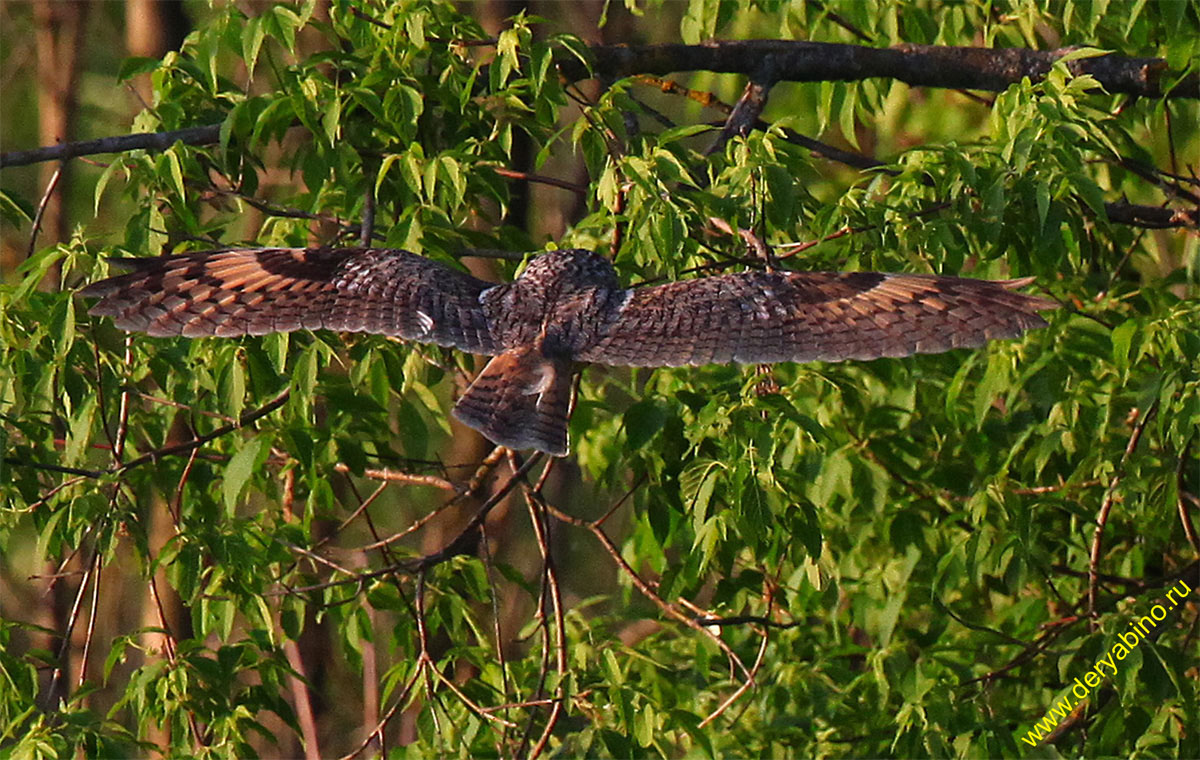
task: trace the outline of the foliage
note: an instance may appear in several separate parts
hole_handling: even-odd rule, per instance
[[[295,699],[301,674],[326,704],[318,735],[322,754],[352,752],[373,728],[360,683],[377,690],[391,748],[407,715],[405,756],[524,754],[548,727],[548,746],[565,756],[883,755],[1004,756],[1031,752],[1025,733],[1105,650],[1197,557],[1179,515],[1195,523],[1200,413],[1200,282],[1197,237],[1135,229],[1107,219],[1105,201],[1159,202],[1159,195],[1127,162],[1197,161],[1196,102],[1126,101],[1057,66],[1043,82],[1019,82],[987,103],[882,81],[799,84],[772,93],[769,130],[734,139],[710,155],[712,115],[629,79],[590,92],[558,79],[554,57],[587,56],[579,37],[544,35],[541,19],[518,15],[493,40],[448,2],[334,2],[320,18],[313,3],[273,6],[249,17],[233,2],[216,8],[177,55],[127,62],[121,76],[150,72],[155,94],[134,132],[221,123],[219,145],[117,155],[94,187],[96,208],[119,194],[127,223],[111,238],[88,233],[32,256],[0,291],[0,550],[8,577],[56,571],[82,603],[75,630],[122,601],[109,576],[148,608],[93,639],[83,685],[49,674],[61,661],[25,610],[6,604],[0,619],[0,747],[18,757],[149,753],[152,742],[171,756],[276,754],[303,730]],[[453,262],[471,249],[535,250],[542,242],[523,229],[511,168],[529,145],[538,170],[574,152],[586,165],[585,209],[556,244],[608,250],[628,283],[744,263],[746,229],[804,268],[934,271],[993,278],[1029,276],[1066,305],[1043,331],[975,351],[849,364],[585,372],[571,430],[573,458],[546,489],[526,491],[476,546],[417,571],[403,563],[448,545],[458,529],[423,533],[448,484],[470,516],[520,463],[498,460],[476,493],[463,492],[481,459],[455,446],[446,414],[467,360],[437,349],[324,333],[227,340],[129,339],[70,294],[37,289],[52,266],[73,286],[109,274],[105,256],[171,253],[234,244],[354,243],[373,196],[376,242]],[[847,42],[851,26],[876,42],[1042,46],[1047,39],[1167,59],[1177,74],[1193,64],[1198,12],[1189,4],[1023,3],[1002,17],[987,3],[692,1],[680,18],[680,38],[789,36]],[[1092,696],[1084,721],[1057,748],[1082,755],[1197,754],[1197,595]],[[784,127],[874,149],[892,172],[840,168],[787,141]],[[1089,564],[1100,525],[1096,617],[1089,623]],[[690,85],[736,98],[737,83],[697,74]],[[379,482],[380,467],[425,478]],[[648,99],[677,120],[668,128],[652,118]],[[415,527],[412,537],[378,548],[379,539]],[[517,262],[495,261],[496,276],[513,276]]]

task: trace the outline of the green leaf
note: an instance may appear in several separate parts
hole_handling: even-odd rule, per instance
[[[325,137],[331,145],[336,143],[341,133],[341,99],[338,94],[334,94],[334,96],[329,98],[323,113],[322,120],[322,126]]]
[[[1103,194],[1096,182],[1082,173],[1073,173],[1069,175],[1073,190],[1100,219],[1107,219],[1107,213]]]
[[[102,171],[100,176],[97,180],[96,185],[93,191],[93,215],[99,215],[99,209],[104,190],[111,179],[118,169],[122,168],[122,162],[118,160],[114,160]],[[5,197],[1,193],[0,198]]]
[[[266,30],[261,18],[248,18],[241,35],[242,49],[242,57],[249,75],[253,77],[254,72],[261,46],[266,34]]]
[[[859,147],[857,139],[857,121],[858,87],[853,84],[847,84],[839,115],[839,124],[842,135],[850,145],[857,149]]]
[[[642,448],[662,427],[667,418],[667,411],[652,400],[645,400],[632,405],[623,416],[623,421],[626,432],[628,449],[635,450]]]
[[[1044,231],[1050,203],[1050,188],[1044,183],[1040,182],[1035,185],[1035,194],[1038,216],[1039,227]]]
[[[771,510],[767,502],[767,496],[756,475],[749,473],[742,480],[738,501],[738,509],[743,535],[749,536],[756,535],[761,531],[768,530],[771,522]]]
[[[1123,322],[1113,329],[1111,337],[1112,343],[1112,356],[1114,364],[1123,372],[1129,370],[1131,350],[1135,339],[1140,333],[1141,325],[1138,320],[1131,319]]]
[[[691,465],[680,477],[680,484],[683,499],[692,515],[696,532],[700,533],[700,527],[706,520],[714,491],[725,468],[721,463],[713,460],[700,460]]]
[[[493,85],[498,89],[508,82],[509,78],[514,71],[520,72],[520,65],[518,53],[520,43],[519,32],[515,29],[506,29],[498,36],[496,51],[499,58],[498,78]]]
[[[152,72],[159,68],[162,63],[161,59],[150,57],[137,57],[136,56],[126,58],[122,61],[118,69],[117,80],[123,82],[141,74]]]
[[[288,7],[283,5],[275,5],[270,10],[278,30],[289,52],[295,52],[296,44],[296,31],[304,24],[304,20]]]
[[[28,223],[32,223],[35,210],[25,199],[0,188],[0,217],[14,226],[20,226]]]
[[[716,32],[720,4],[720,0],[695,0],[688,5],[680,24],[680,33],[684,43],[693,45],[712,39]]]
[[[168,168],[171,181],[173,184],[173,189],[176,199],[182,202],[187,198],[187,194],[184,179],[184,174],[181,161],[174,145],[173,147],[164,152],[163,156]]]
[[[250,478],[264,459],[269,450],[267,435],[258,435],[245,442],[240,449],[229,461],[224,469],[222,486],[227,516],[233,517],[239,500]]]

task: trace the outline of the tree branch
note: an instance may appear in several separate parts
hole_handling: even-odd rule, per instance
[[[590,72],[577,58],[564,56],[558,62],[559,70],[570,82],[596,77],[612,79],[641,74],[662,75],[674,72],[700,70],[754,76],[769,58],[779,81],[854,81],[871,78],[891,78],[916,86],[993,91],[999,92],[1027,77],[1036,82],[1044,77],[1058,59],[1071,52],[1072,48],[1043,51],[1020,48],[995,49],[987,48],[911,45],[883,48],[851,44],[776,40],[720,41],[702,45],[593,45],[594,71]],[[1167,63],[1161,58],[1135,58],[1111,54],[1072,61],[1067,65],[1074,74],[1091,74],[1109,92],[1148,97],[1177,97],[1200,98],[1200,75],[1192,74],[1164,94],[1159,82]]]
[[[35,149],[0,153],[0,169],[54,160],[64,160],[78,156],[105,153],[116,153],[139,149],[165,150],[177,142],[192,145],[212,144],[219,140],[220,123],[164,132],[140,133],[58,144]]]
[[[730,111],[723,129],[718,139],[706,153],[711,155],[721,150],[728,141],[736,135],[745,137],[752,128],[760,122],[759,118],[765,107],[768,95],[775,81],[772,74],[763,74],[759,73],[748,82],[742,95],[735,107]]]
[[[758,118],[772,83],[779,81],[852,81],[875,77],[891,78],[918,86],[1001,91],[1026,76],[1034,80],[1044,77],[1055,61],[1070,52],[1071,48],[1043,51],[1020,48],[999,49],[911,45],[883,48],[847,44],[776,40],[751,40],[692,45],[675,44],[643,46],[601,45],[590,48],[596,62],[594,75],[576,58],[563,58],[557,62],[562,73],[571,82],[596,76],[608,78],[700,70],[748,75],[752,80],[729,118],[714,150],[734,133],[744,133],[749,123],[760,129],[765,126]],[[0,153],[0,169],[91,154],[120,152],[138,149],[164,150],[178,142],[190,145],[212,144],[219,140],[220,123],[170,131],[127,135]],[[1200,74],[1191,75],[1165,94],[1158,84],[1167,64],[1159,58],[1135,58],[1112,55],[1069,61],[1068,66],[1075,73],[1093,75],[1107,91],[1150,97],[1200,97]],[[1170,209],[1119,202],[1105,204],[1109,218],[1115,222],[1154,229],[1200,226],[1200,209]],[[787,139],[828,158],[863,170],[882,166],[877,160],[828,146],[788,130]],[[550,183],[578,192],[577,187],[563,181]],[[498,167],[500,176],[515,177],[518,173]],[[522,176],[530,181],[550,182],[546,177]]]
[[[1200,227],[1200,207],[1178,209],[1132,204],[1125,202],[1105,202],[1105,209],[1110,220],[1132,226],[1156,229],[1187,227],[1196,228]]]
[[[290,387],[266,404],[258,409],[243,415],[235,422],[216,429],[209,433],[185,442],[160,448],[121,465],[114,465],[105,472],[119,474],[146,463],[156,461],[160,458],[192,451],[210,441],[247,426],[282,406],[287,402],[290,396]]]
[[[564,56],[558,60],[559,71],[571,82],[599,76],[609,80],[632,75],[660,75],[682,71],[708,71],[757,77],[768,65],[775,81],[855,81],[870,78],[891,78],[916,86],[1002,91],[1026,76],[1035,81],[1044,77],[1055,61],[1070,52],[1071,48],[1043,51],[1020,48],[1000,49],[913,45],[881,48],[850,44],[776,40],[721,41],[702,45],[673,44],[642,46],[616,45],[593,45],[594,71],[590,71],[575,56]],[[1200,74],[1192,74],[1164,94],[1159,83],[1167,62],[1158,58],[1134,58],[1112,54],[1069,62],[1072,73],[1093,75],[1108,92],[1148,97],[1177,97],[1200,98]],[[85,155],[143,149],[164,150],[178,141],[191,145],[215,143],[219,138],[219,123],[170,131],[117,136],[0,154],[0,169]]]

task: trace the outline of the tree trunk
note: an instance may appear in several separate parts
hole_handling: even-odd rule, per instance
[[[86,16],[91,6],[89,2],[50,0],[36,0],[33,4],[34,26],[37,45],[39,136],[42,145],[74,141],[80,52],[83,45]],[[56,184],[47,197],[41,221],[44,242],[51,243],[65,240],[69,230],[63,200],[69,191],[71,177],[70,164],[64,161]],[[41,185],[48,188],[59,165],[46,163],[41,172]],[[58,274],[47,275],[52,281],[47,285],[56,285]]]

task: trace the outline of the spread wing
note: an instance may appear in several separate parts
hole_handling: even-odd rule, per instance
[[[825,361],[895,357],[980,346],[988,340],[1013,337],[1046,324],[1037,311],[1058,308],[1054,301],[1014,292],[1033,279],[992,281],[912,274],[798,272],[746,272],[670,283],[628,291],[627,300],[596,342],[576,357],[583,361],[622,366],[672,366],[735,362],[747,363]]]
[[[498,351],[478,296],[493,285],[414,254],[399,250],[363,248],[237,249],[148,258],[119,259],[118,263],[135,271],[93,284],[80,292],[83,296],[101,298],[89,311],[94,315],[111,316],[118,327],[157,336],[238,336],[311,329],[374,333],[454,347],[473,353],[492,354]]]

